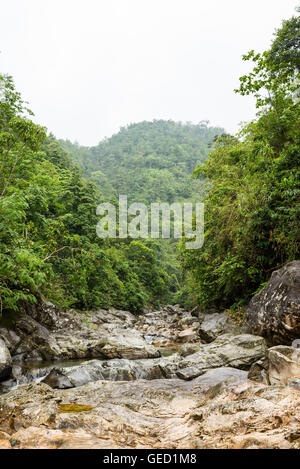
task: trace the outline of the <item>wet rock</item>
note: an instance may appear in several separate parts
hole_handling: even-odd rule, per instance
[[[12,362],[10,353],[3,338],[0,337],[0,381],[3,381],[7,379],[10,375],[12,370],[12,365],[11,367]]]
[[[172,378],[176,377],[177,364],[180,357],[175,354],[169,357],[155,359],[139,360],[115,359],[106,361],[94,360],[85,362],[77,366],[69,367],[54,367],[46,378],[42,381],[53,388],[63,389],[81,386],[85,384],[99,380],[122,381],[130,381],[140,379],[145,379],[150,380],[166,378]]]
[[[188,380],[199,376],[209,369],[227,366],[245,370],[249,368],[253,362],[265,355],[266,351],[265,341],[262,337],[245,334],[234,336],[226,334],[217,339],[212,343],[199,346],[199,351],[191,355],[189,355],[179,362],[179,369],[177,372],[177,376],[182,379]]]
[[[278,345],[282,344],[289,345],[293,339],[299,338],[300,334],[300,261],[294,261],[287,264],[279,270],[273,272],[270,280],[266,287],[253,297],[248,306],[246,313],[246,325],[249,332],[265,337],[268,343],[272,345]]]
[[[74,387],[74,385],[67,376],[64,375],[64,370],[60,368],[53,368],[50,372],[43,380],[43,382],[51,387],[51,388],[66,389]],[[84,382],[84,378],[84,370],[81,376],[81,380],[79,380],[80,383],[85,384],[90,381],[92,381],[92,380],[89,374]]]

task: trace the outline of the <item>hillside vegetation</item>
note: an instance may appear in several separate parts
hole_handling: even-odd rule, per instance
[[[154,307],[172,300],[172,295],[179,287],[179,276],[174,246],[155,240],[100,240],[96,235],[96,206],[105,200],[102,193],[114,199],[122,182],[122,191],[129,191],[128,196],[139,199],[138,186],[131,185],[135,176],[143,178],[141,198],[149,202],[154,195],[157,183],[162,192],[162,200],[169,189],[175,197],[191,195],[188,185],[191,171],[180,166],[174,170],[172,162],[184,160],[182,153],[185,147],[193,148],[193,158],[185,162],[192,168],[207,156],[208,133],[213,131],[205,126],[184,126],[173,123],[142,123],[125,130],[91,150],[83,149],[70,144],[63,145],[73,152],[67,152],[51,134],[48,138],[45,129],[33,123],[30,112],[26,108],[10,77],[1,75],[0,80],[0,168],[0,307],[1,313],[17,310],[20,301],[25,300],[35,301],[35,295],[38,291],[62,307],[73,307],[81,310],[113,306],[138,312],[146,305]],[[134,169],[134,162],[139,154],[144,158],[150,148],[157,148],[157,154],[161,154],[161,169],[150,169],[146,161],[144,171]],[[106,150],[104,163],[100,165],[97,155],[102,147]],[[85,172],[91,179],[85,179],[75,160],[86,165]],[[115,160],[123,157],[117,173]],[[154,177],[151,171],[161,172],[161,179]],[[103,178],[104,184],[99,183],[99,174],[106,172]],[[176,134],[181,135],[181,140],[176,141]],[[149,190],[153,183],[153,193]]]
[[[97,146],[91,148],[81,147],[68,141],[60,141],[64,148],[70,151],[88,178],[97,184],[104,197],[109,199],[121,195],[127,195],[130,202],[140,202],[148,204],[155,202],[173,202],[199,198],[201,194],[201,184],[191,179],[192,171],[208,157],[209,147],[215,136],[222,134],[224,130],[220,128],[210,127],[207,122],[202,122],[197,125],[187,123],[183,124],[170,121],[157,120],[152,122],[143,122],[130,125],[108,139],[106,139]]]

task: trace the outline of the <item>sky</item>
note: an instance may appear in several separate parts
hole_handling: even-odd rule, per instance
[[[292,16],[299,1],[295,0],[89,0],[2,0],[0,14],[0,73],[6,73],[13,76],[17,87],[35,114],[34,121],[45,126],[59,138],[67,139],[89,146],[95,145],[105,137],[109,137],[123,126],[144,120],[167,119],[197,123],[208,119],[211,125],[223,126],[228,132],[236,132],[241,122],[250,121],[255,115],[254,98],[239,96],[232,91],[238,86],[238,77],[249,71],[249,65],[241,60],[242,55],[252,49],[263,51],[269,47],[275,29],[280,27],[282,20]]]

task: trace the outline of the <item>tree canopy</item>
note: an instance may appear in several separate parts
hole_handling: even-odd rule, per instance
[[[207,189],[205,201],[205,240],[203,249],[195,253],[182,250],[182,263],[186,272],[187,280],[185,301],[197,301],[204,307],[213,304],[224,307],[243,304],[269,279],[271,272],[291,260],[299,258],[300,250],[299,242],[300,196],[300,124],[299,101],[294,97],[299,77],[299,16],[284,22],[282,28],[277,31],[270,50],[258,55],[253,51],[244,56],[244,60],[253,60],[255,64],[253,71],[241,78],[240,94],[254,94],[259,110],[257,119],[244,127],[238,137],[224,135],[217,139],[215,147],[208,159],[194,171],[195,177],[206,178]],[[189,288],[190,281],[193,286],[193,293]]]

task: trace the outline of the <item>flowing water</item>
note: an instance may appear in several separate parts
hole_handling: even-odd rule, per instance
[[[13,367],[16,377],[0,383],[0,394],[3,394],[15,389],[21,384],[33,382],[39,383],[47,376],[54,367],[70,367],[79,365],[87,360],[80,359],[82,360],[55,361],[28,361],[20,363],[14,364]]]
[[[15,378],[12,378],[6,381],[0,383],[0,394],[3,394],[15,389],[21,384],[26,384],[32,382],[39,383],[47,376],[54,367],[65,367],[65,368],[77,366],[90,360],[88,359],[79,359],[75,360],[53,361],[28,361],[20,363],[16,363],[13,365]],[[162,357],[169,357],[178,351],[178,346],[170,346],[166,347],[158,347]]]

